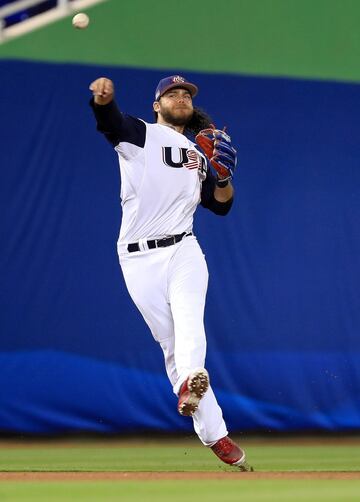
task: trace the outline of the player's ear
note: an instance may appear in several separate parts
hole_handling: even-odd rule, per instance
[[[155,112],[159,112],[160,108],[160,105],[158,101],[155,101],[153,104],[153,109]]]

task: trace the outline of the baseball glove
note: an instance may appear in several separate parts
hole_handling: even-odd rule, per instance
[[[216,171],[220,179],[232,179],[237,162],[237,153],[235,149],[231,144],[231,139],[229,135],[225,133],[225,131],[217,129],[213,127],[201,130],[195,137],[196,142],[203,151]]]

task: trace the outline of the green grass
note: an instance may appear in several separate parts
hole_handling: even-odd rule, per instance
[[[105,482],[62,482],[44,483],[30,482],[22,483],[4,482],[0,483],[0,500],[5,502],[10,501],[42,502],[87,501],[107,502],[120,501],[189,502],[193,501],[220,502],[245,501],[256,502],[359,502],[360,481],[325,481],[319,480],[311,481],[259,480],[255,482],[239,479],[239,481],[166,481],[157,482],[149,481],[141,483],[133,481]]]
[[[98,446],[93,442],[64,447],[59,444],[42,445],[37,447],[9,447],[3,446],[0,450],[0,471],[158,471],[168,472],[183,471],[218,471],[225,467],[214,455],[211,451],[195,442],[186,441],[169,445],[160,442],[156,444],[140,443],[133,444],[124,442],[105,445],[101,442]],[[271,445],[266,443],[262,445],[243,442],[247,452],[248,460],[253,464],[257,471],[360,471],[360,444],[351,445],[337,444],[316,445],[286,444]]]

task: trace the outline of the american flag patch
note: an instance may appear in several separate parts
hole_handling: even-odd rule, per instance
[[[183,166],[189,169],[200,169],[200,168],[202,164],[202,157],[194,150],[190,150],[190,149],[186,151],[186,156],[187,154],[188,161],[183,164]]]

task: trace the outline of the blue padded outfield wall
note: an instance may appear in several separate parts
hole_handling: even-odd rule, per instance
[[[196,103],[210,112],[219,128],[226,124],[240,155],[235,179],[236,201],[228,218],[220,218],[199,207],[194,229],[207,257],[210,274],[206,319],[208,342],[207,368],[230,430],[238,431],[347,430],[360,429],[360,85],[279,78],[261,78],[186,72],[186,76],[199,84],[200,92]],[[192,431],[192,422],[176,413],[176,400],[166,376],[161,351],[128,296],[117,260],[116,242],[121,216],[117,156],[97,131],[90,107],[88,85],[94,78],[106,74],[115,81],[122,110],[150,121],[153,92],[159,79],[168,74],[160,71],[6,61],[0,62],[1,84],[0,282],[0,431],[21,433],[55,433],[79,431],[123,432],[145,430]]]

